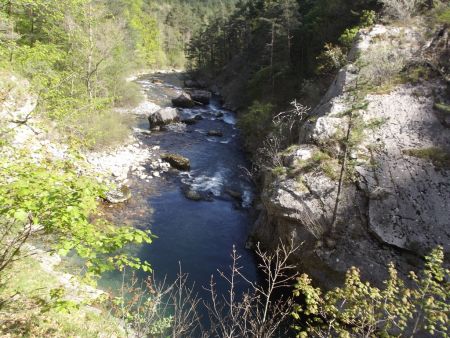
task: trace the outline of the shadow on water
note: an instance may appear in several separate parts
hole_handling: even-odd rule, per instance
[[[150,183],[133,177],[131,187],[134,198],[128,204],[108,209],[106,213],[108,217],[125,224],[133,225],[142,229],[150,229],[157,237],[152,244],[130,249],[133,254],[151,263],[154,270],[155,277],[161,279],[166,276],[169,281],[176,279],[180,263],[183,272],[188,273],[191,283],[195,283],[196,290],[201,298],[208,299],[209,295],[202,286],[208,286],[211,275],[215,275],[216,287],[219,294],[224,294],[228,291],[226,283],[218,276],[217,269],[228,272],[231,261],[230,255],[234,245],[241,257],[240,263],[249,279],[255,281],[261,279],[257,272],[254,254],[244,247],[253,221],[250,210],[255,189],[245,176],[242,168],[249,165],[241,146],[241,141],[235,125],[235,114],[221,108],[216,98],[210,105],[189,109],[184,109],[181,114],[186,119],[200,114],[203,118],[195,124],[153,133],[149,136],[142,136],[142,142],[149,147],[160,146],[161,152],[176,153],[191,159],[191,172],[170,171],[159,178],[152,179]],[[136,82],[140,84],[150,100],[162,106],[169,106],[171,98],[175,97],[180,89],[176,85],[166,82],[177,78],[166,79],[163,75],[155,76],[150,75],[139,78]],[[118,289],[122,281],[122,276],[119,272],[106,275],[102,278],[101,286],[108,289]],[[184,192],[187,188],[208,196],[207,200],[197,201],[186,199]],[[138,127],[147,129],[149,124],[145,116],[136,121]],[[223,137],[211,137],[207,135],[209,130],[221,130]],[[237,285],[237,292],[247,291],[248,285],[243,282]],[[238,192],[241,198],[231,197],[230,191]],[[140,271],[138,277],[143,278],[148,277]]]

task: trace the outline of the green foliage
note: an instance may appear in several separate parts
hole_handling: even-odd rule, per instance
[[[318,63],[317,70],[317,74],[327,74],[342,67],[345,63],[346,57],[341,47],[337,46],[327,43],[324,48],[324,50],[317,58]]]
[[[360,19],[360,27],[365,28],[372,27],[376,22],[376,12],[372,10],[363,10]]]
[[[343,34],[339,37],[339,42],[346,48],[350,48],[355,38],[358,33],[360,28],[358,27],[354,27],[352,28],[346,29]]]
[[[110,315],[109,311],[102,311],[97,308],[94,312],[88,307],[84,306],[85,302],[75,304],[70,299],[71,295],[66,292],[62,292],[61,285],[57,275],[62,272],[51,273],[44,269],[32,255],[19,260],[5,273],[7,282],[4,289],[0,289],[0,300],[16,295],[13,301],[2,307],[2,315],[0,319],[0,334],[15,337],[78,337],[89,338],[104,335],[111,337],[125,337],[118,321]],[[84,296],[83,291],[80,292],[77,296]]]
[[[438,111],[447,115],[450,115],[450,105],[442,103],[435,103],[434,105],[434,109],[438,110]]]
[[[272,171],[273,175],[278,176],[284,176],[287,172],[286,168],[281,166],[279,166],[272,169]]]
[[[450,168],[450,153],[444,149],[439,148],[435,147],[429,147],[431,148],[413,149],[407,149],[403,151],[404,154],[415,157],[431,161],[436,167],[441,168]]]
[[[450,24],[450,8],[448,5],[446,9],[444,6],[444,9],[437,14],[437,21],[442,24]]]
[[[343,287],[326,292],[312,286],[312,282],[306,274],[302,275],[297,281],[295,288],[294,295],[303,298],[304,304],[296,306],[293,315],[297,322],[295,329],[299,332],[297,337],[316,336],[337,336],[341,337],[364,336],[377,336],[381,337],[406,335],[415,336],[422,330],[426,330],[429,334],[446,337],[448,333],[448,318],[450,310],[448,299],[450,297],[449,270],[443,267],[444,256],[442,248],[436,248],[426,259],[425,268],[419,276],[411,272],[411,280],[416,285],[412,288],[407,287],[392,264],[389,265],[389,278],[384,283],[384,288],[378,288],[367,282],[362,281],[359,270],[355,267],[349,270]]]
[[[269,103],[263,103],[256,100],[249,109],[241,117],[238,122],[238,126],[242,131],[245,136],[248,143],[250,145],[257,142],[265,137],[270,131],[272,123],[273,105]]]
[[[152,239],[150,233],[126,227],[115,227],[101,220],[92,221],[91,216],[96,210],[98,198],[104,194],[105,188],[89,177],[79,176],[70,163],[65,162],[55,163],[46,160],[40,164],[29,159],[29,153],[14,159],[1,157],[0,162],[0,221],[14,222],[18,228],[28,224],[34,227],[42,227],[44,234],[57,238],[54,244],[53,249],[64,255],[73,251],[86,261],[87,273],[86,277],[91,278],[99,275],[105,271],[122,268],[126,266],[149,271],[151,266],[146,262],[142,262],[136,258],[128,256],[121,250],[129,244],[151,243]]]

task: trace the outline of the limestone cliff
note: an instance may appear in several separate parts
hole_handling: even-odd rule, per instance
[[[261,199],[262,209],[254,230],[254,237],[270,248],[275,246],[280,238],[285,241],[293,238],[296,244],[304,243],[296,256],[302,267],[322,284],[330,286],[340,280],[351,265],[360,267],[364,276],[375,282],[380,282],[386,275],[386,263],[394,261],[403,273],[421,263],[421,257],[435,246],[442,245],[448,255],[450,248],[450,117],[444,107],[448,107],[448,66],[446,62],[449,50],[448,29],[444,28],[436,34],[430,34],[425,28],[387,27],[378,25],[370,30],[361,32],[353,49],[349,55],[349,63],[341,70],[327,93],[301,128],[299,145],[291,147],[282,154],[285,169],[266,173]]]

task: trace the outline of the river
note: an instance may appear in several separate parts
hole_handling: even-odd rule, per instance
[[[153,132],[149,135],[140,135],[141,141],[148,147],[161,147],[161,152],[174,153],[190,158],[191,166],[190,172],[181,172],[173,170],[147,182],[133,177],[131,188],[134,199],[124,205],[112,208],[108,211],[116,220],[125,224],[131,224],[141,229],[150,229],[156,238],[152,244],[132,249],[134,255],[151,263],[157,279],[175,280],[180,264],[182,271],[189,274],[190,283],[195,284],[196,291],[203,299],[210,297],[203,287],[208,285],[212,274],[215,275],[219,294],[228,290],[225,282],[218,277],[217,270],[227,271],[231,263],[230,255],[234,246],[241,257],[240,264],[250,280],[258,280],[255,258],[251,250],[246,249],[245,245],[252,223],[251,209],[254,195],[254,188],[243,170],[250,165],[242,148],[242,143],[236,124],[235,114],[221,107],[219,99],[215,96],[209,105],[180,110],[182,118],[189,118],[199,115],[203,118],[193,125],[175,125],[162,132]],[[171,99],[177,96],[181,88],[178,74],[152,74],[139,77],[136,81],[143,89],[149,100],[163,107],[171,105]],[[122,279],[119,273],[104,275],[101,285],[115,289]],[[194,201],[187,198],[184,193],[186,189],[199,192],[206,200]],[[133,126],[145,129],[150,128],[146,116],[134,119]],[[211,137],[207,135],[209,130],[221,130],[223,137]],[[242,282],[237,284],[237,291],[242,292],[248,288],[248,284]],[[236,198],[230,191],[239,192],[241,199]],[[145,274],[141,272],[138,277],[145,278]]]

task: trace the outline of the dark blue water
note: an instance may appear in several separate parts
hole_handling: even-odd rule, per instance
[[[240,263],[249,279],[254,281],[258,278],[254,255],[245,246],[252,222],[250,210],[254,191],[242,168],[248,168],[249,164],[242,149],[242,144],[235,123],[235,114],[221,108],[216,99],[211,105],[181,111],[184,118],[200,115],[204,118],[194,125],[172,128],[166,131],[153,133],[149,136],[142,136],[142,141],[147,147],[161,146],[161,152],[177,153],[190,159],[191,165],[191,172],[173,171],[163,174],[161,178],[152,179],[150,183],[135,179],[132,188],[133,195],[140,199],[140,203],[131,203],[112,210],[120,221],[144,229],[150,229],[157,237],[151,245],[134,248],[133,254],[151,263],[157,280],[167,277],[169,281],[175,279],[181,263],[182,271],[189,274],[190,283],[195,283],[197,291],[202,298],[208,298],[208,294],[202,287],[208,285],[212,274],[216,276],[218,293],[224,293],[228,290],[226,284],[218,276],[217,270],[227,271],[231,262],[230,254],[234,245],[241,257]],[[163,84],[152,84],[151,76],[141,78],[138,82],[142,85],[150,99],[161,105],[169,105],[171,97],[176,95],[175,89],[162,78]],[[194,190],[205,196],[207,200],[193,201],[186,198],[184,193],[186,189]],[[122,280],[118,274],[111,274],[103,278],[103,283],[112,286]],[[242,193],[242,200],[235,199],[226,192],[230,189]],[[221,130],[223,137],[207,137],[208,130]],[[141,128],[148,128],[148,121],[141,117],[136,123]],[[245,291],[249,286],[242,281],[237,287],[238,291]],[[139,277],[146,277],[141,272]]]

